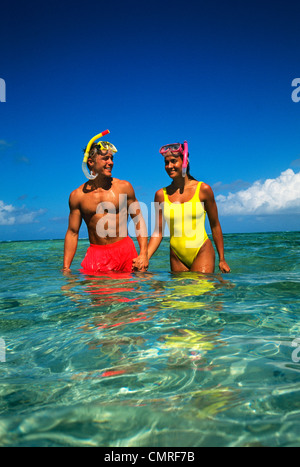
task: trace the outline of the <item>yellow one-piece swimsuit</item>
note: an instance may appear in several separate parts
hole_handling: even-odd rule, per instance
[[[168,197],[167,189],[163,187],[164,197],[164,205],[163,212],[170,231],[170,246],[179,259],[189,268],[191,267],[200,249],[208,238],[205,228],[206,211],[204,209],[204,203],[200,201],[199,194],[202,182],[199,182],[194,195],[188,202],[180,203],[179,202],[171,203]]]

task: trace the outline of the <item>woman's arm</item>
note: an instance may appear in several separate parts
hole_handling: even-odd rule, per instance
[[[230,268],[225,260],[224,251],[224,243],[222,229],[219,221],[217,205],[215,199],[213,191],[209,185],[203,183],[203,189],[201,186],[201,191],[204,195],[204,206],[208,216],[211,228],[213,238],[219,257],[219,267],[222,273],[230,273]]]

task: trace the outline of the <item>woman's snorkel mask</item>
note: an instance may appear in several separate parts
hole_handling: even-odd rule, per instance
[[[98,139],[110,133],[109,129],[105,131],[93,137],[89,142],[85,150],[84,156],[82,164],[82,169],[86,177],[90,180],[94,180],[98,175],[98,174],[95,175],[90,173],[87,166],[87,162],[90,155],[89,152],[93,143]],[[114,145],[108,142],[98,142],[97,145],[99,145],[101,150],[106,150],[114,153],[118,152]]]
[[[182,176],[185,177],[187,171],[188,161],[188,145],[187,141],[184,141],[183,147],[180,143],[169,144],[161,147],[160,151],[159,152],[163,155],[164,155],[168,152],[170,152],[175,155],[178,155],[178,153],[182,154],[183,156],[182,172]]]

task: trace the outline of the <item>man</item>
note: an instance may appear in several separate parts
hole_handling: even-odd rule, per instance
[[[133,187],[129,182],[112,177],[113,161],[114,154],[118,150],[110,143],[102,141],[91,146],[87,163],[90,170],[97,177],[82,185],[71,193],[69,201],[70,211],[68,229],[65,238],[63,271],[70,271],[70,267],[76,252],[80,227],[83,219],[87,225],[90,243],[91,244],[82,263],[82,272],[91,273],[114,271],[131,272],[132,270],[145,271],[148,267],[147,244],[147,230]],[[139,256],[132,240],[128,235],[127,224],[129,213],[133,220],[136,234],[140,249]]]

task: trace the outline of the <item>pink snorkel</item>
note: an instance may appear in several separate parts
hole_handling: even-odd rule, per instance
[[[188,163],[188,145],[187,141],[184,141],[184,146],[183,159],[182,172],[182,176],[185,177],[187,169]]]

